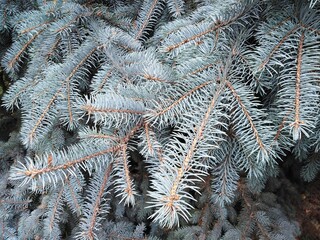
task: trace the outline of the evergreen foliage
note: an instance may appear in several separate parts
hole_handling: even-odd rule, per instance
[[[295,239],[299,234],[298,224],[287,216],[278,202],[275,194],[264,191],[265,184],[278,175],[281,158],[290,151],[304,164],[300,174],[305,180],[312,181],[320,170],[319,150],[320,146],[319,90],[320,68],[320,10],[318,1],[199,0],[189,1],[178,0],[40,1],[0,1],[0,42],[4,43],[1,65],[13,81],[1,100],[7,110],[19,110],[21,114],[21,125],[19,133],[12,133],[10,139],[0,145],[1,162],[0,195],[0,235],[5,239],[275,239]]]

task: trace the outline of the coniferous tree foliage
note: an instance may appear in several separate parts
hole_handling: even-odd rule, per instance
[[[13,82],[2,98],[2,104],[9,111],[19,111],[21,116],[20,132],[12,132],[9,140],[0,144],[1,163],[0,196],[0,233],[3,239],[254,239],[295,239],[299,234],[298,224],[286,214],[274,193],[263,190],[267,184],[279,174],[279,161],[290,151],[303,163],[300,176],[307,181],[313,181],[320,169],[319,149],[320,145],[319,90],[320,68],[320,15],[317,1],[196,0],[192,1],[182,0],[36,1],[0,0],[0,35],[2,46],[1,65]]]

